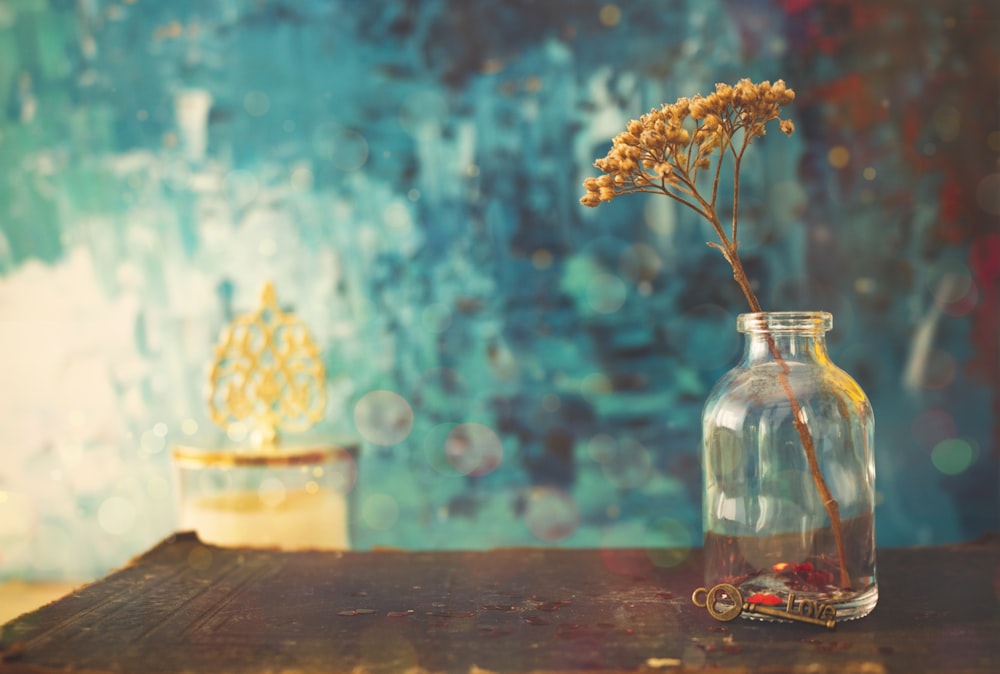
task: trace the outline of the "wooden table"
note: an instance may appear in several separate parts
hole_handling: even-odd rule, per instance
[[[879,551],[880,599],[876,612],[863,620],[839,624],[834,631],[808,625],[738,620],[722,624],[691,604],[691,591],[701,584],[700,551],[505,549],[482,552],[293,552],[217,548],[201,544],[192,534],[178,534],[112,575],[5,625],[0,636],[0,673],[9,674],[64,672],[218,673],[223,672],[441,672],[694,671],[783,673],[1000,672],[1000,541],[992,539],[959,546]]]

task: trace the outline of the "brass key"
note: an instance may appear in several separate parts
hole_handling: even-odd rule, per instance
[[[723,583],[708,589],[701,587],[696,589],[692,595],[692,601],[698,608],[706,608],[712,617],[720,621],[730,621],[744,613],[761,615],[817,625],[832,629],[836,628],[836,609],[832,605],[806,600],[801,608],[796,610],[794,604],[795,593],[790,594],[785,609],[754,603],[744,602],[741,591],[733,584]],[[732,604],[723,604],[720,600],[724,594]],[[807,606],[811,615],[804,612]]]

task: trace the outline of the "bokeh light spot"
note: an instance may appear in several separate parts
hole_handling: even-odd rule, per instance
[[[127,533],[132,527],[136,518],[136,510],[134,505],[131,501],[120,496],[111,496],[104,500],[98,510],[98,522],[102,529],[111,535],[121,535]]]
[[[587,300],[590,307],[596,312],[606,314],[617,312],[624,305],[627,295],[627,288],[624,282],[617,276],[606,273],[598,273],[589,282],[587,288]]]
[[[581,395],[590,402],[593,402],[596,397],[613,392],[612,382],[608,376],[602,373],[595,373],[584,377],[581,383]]]
[[[424,437],[422,447],[425,460],[437,473],[447,476],[459,476],[463,475],[451,463],[447,454],[446,449],[449,434],[457,427],[458,423],[445,423],[432,427]]]
[[[625,438],[616,443],[613,451],[608,458],[601,463],[602,472],[607,479],[618,488],[626,489],[638,487],[648,481],[652,472],[652,459],[648,450],[639,442],[630,438]]]
[[[372,529],[380,531],[391,529],[396,524],[399,514],[399,505],[395,498],[387,494],[377,493],[365,497],[361,510],[361,517],[365,524]]]
[[[312,189],[314,185],[314,176],[313,172],[308,166],[300,165],[293,169],[289,177],[289,181],[292,187],[297,191],[306,192]]]
[[[607,434],[599,434],[594,436],[588,441],[587,446],[588,455],[595,462],[601,464],[611,460],[617,450],[617,441],[611,436]]]
[[[935,304],[944,312],[953,316],[965,315],[974,309],[978,301],[979,294],[971,273],[966,266],[958,262],[953,268],[943,273],[937,282],[933,290]]]
[[[622,252],[619,262],[619,267],[622,275],[638,285],[650,284],[662,270],[663,262],[657,251],[647,244],[640,243],[629,247]]]
[[[479,423],[464,423],[456,426],[449,432],[445,440],[445,453],[450,464],[463,475],[475,477],[483,476],[493,471],[502,463],[503,449],[500,439],[493,430]]]
[[[199,546],[191,550],[187,557],[188,566],[192,569],[198,571],[204,571],[211,567],[213,560],[213,553],[210,548],[203,546]]]
[[[532,263],[535,268],[539,270],[547,269],[551,266],[553,259],[552,255],[548,250],[542,249],[538,249],[533,252],[532,257]]]
[[[829,163],[833,168],[842,169],[846,167],[850,161],[850,153],[847,147],[840,145],[830,148],[827,157]]]
[[[265,92],[257,90],[253,90],[246,93],[243,100],[244,109],[252,116],[257,117],[265,115],[270,110],[270,98]]]
[[[401,396],[394,392],[386,390],[377,390],[364,394],[354,407],[354,419],[357,430],[366,439],[374,444],[385,446],[394,445],[406,439],[412,430],[414,421],[413,412],[408,402]]]
[[[317,157],[328,162],[335,168],[344,172],[350,172],[359,170],[367,163],[370,153],[368,141],[360,132],[354,129],[344,127],[334,122],[329,122],[318,126],[313,135],[313,147]]]
[[[140,441],[140,448],[143,453],[152,455],[158,453],[164,449],[166,444],[164,436],[158,434],[153,430],[146,430],[141,434]]]
[[[860,277],[855,279],[854,284],[854,290],[859,294],[867,295],[873,293],[877,288],[877,283],[874,279],[867,277]]]
[[[621,19],[621,11],[620,7],[614,4],[605,4],[599,11],[599,20],[601,24],[607,27],[612,27],[618,25]]]
[[[975,458],[976,453],[975,449],[971,443],[961,438],[951,438],[942,441],[935,445],[931,452],[931,460],[934,466],[941,472],[947,475],[956,475],[962,473],[970,467]]]
[[[552,487],[536,487],[528,493],[524,514],[524,521],[529,530],[542,541],[553,542],[564,540],[575,532],[580,522],[580,511],[575,501],[571,495],[560,489]]]

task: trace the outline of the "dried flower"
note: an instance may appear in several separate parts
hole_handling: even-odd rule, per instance
[[[707,97],[680,98],[674,104],[665,104],[628,123],[626,130],[616,136],[607,155],[593,163],[604,175],[584,180],[585,195],[579,200],[583,205],[594,207],[624,194],[639,193],[661,193],[681,203],[707,219],[718,236],[718,242],[708,242],[709,246],[719,250],[732,267],[733,275],[754,313],[762,309],[746,275],[738,254],[739,175],[743,157],[753,138],[764,135],[767,123],[778,119],[780,130],[789,136],[795,131],[793,121],[780,118],[781,107],[794,101],[795,94],[783,81],[754,83],[745,77],[735,85],[717,84],[715,92]],[[828,513],[838,551],[841,587],[850,587],[838,505],[817,466],[815,445],[800,406],[788,382],[787,368],[772,341],[772,351],[782,368],[777,376],[787,394],[797,419],[795,426],[808,459],[814,483]],[[728,232],[722,225],[716,209],[721,170],[728,157],[733,162],[733,202],[731,223]],[[711,192],[703,193],[699,186],[699,176],[710,175]]]
[[[761,308],[747,280],[738,256],[737,221],[739,198],[739,173],[743,156],[753,138],[764,135],[767,122],[778,120],[781,131],[789,135],[795,131],[791,120],[780,118],[781,107],[794,101],[795,94],[783,81],[754,83],[745,78],[735,85],[717,84],[715,92],[707,96],[682,97],[672,104],[665,104],[628,123],[625,131],[614,137],[612,147],[604,158],[596,160],[594,165],[604,173],[601,177],[584,180],[585,195],[579,200],[583,205],[594,207],[624,194],[637,193],[661,193],[678,201],[706,218],[716,231],[720,242],[708,244],[719,249],[733,267],[734,275],[754,312]],[[722,168],[727,158],[733,160],[734,192],[732,222],[728,234],[722,226],[716,210],[716,206]],[[707,173],[711,176],[711,192],[703,193],[699,187],[699,177]]]

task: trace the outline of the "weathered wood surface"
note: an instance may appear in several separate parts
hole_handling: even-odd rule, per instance
[[[471,672],[657,671],[786,672],[937,672],[1000,672],[1000,543],[989,541],[961,546],[879,551],[880,602],[873,615],[830,631],[808,625],[763,623],[743,619],[721,625],[691,603],[690,592],[701,584],[699,551],[506,549],[484,552],[289,552],[214,548],[181,533],[104,579],[5,625],[0,636],[0,672],[11,674],[135,672],[149,674],[248,672]]]

